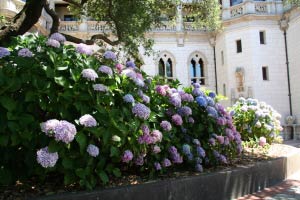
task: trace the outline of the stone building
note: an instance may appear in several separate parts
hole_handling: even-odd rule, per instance
[[[154,48],[158,55],[143,58],[145,63],[141,68],[150,75],[161,75],[168,79],[178,79],[185,87],[194,82],[199,82],[204,86],[229,98],[224,103],[229,106],[239,97],[249,97],[256,98],[271,105],[285,117],[289,115],[296,116],[300,125],[300,7],[283,4],[282,0],[221,0],[222,12],[223,30],[215,36],[205,30],[195,29],[190,22],[185,21],[185,13],[181,6],[177,7],[177,16],[176,24],[165,20],[163,26],[157,27],[146,33],[146,36],[155,39]],[[60,0],[52,0],[50,5],[55,9],[61,19],[59,31],[83,38],[87,38],[97,33],[110,31],[104,22],[97,22],[87,19],[78,20],[68,12],[67,3]],[[2,14],[11,16],[18,11],[24,2],[17,0],[0,0],[0,10]],[[51,25],[51,21],[44,12],[34,30],[44,34]]]

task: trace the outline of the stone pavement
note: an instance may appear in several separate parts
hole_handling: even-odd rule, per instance
[[[300,170],[299,168],[299,172],[290,177],[286,180],[281,183],[269,188],[265,188],[265,189],[259,192],[249,195],[244,196],[237,199],[235,200],[300,200]],[[288,140],[290,141],[285,141],[284,144],[290,145],[295,147],[300,148],[300,140]]]

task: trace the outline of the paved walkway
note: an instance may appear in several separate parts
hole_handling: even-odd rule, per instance
[[[244,196],[237,199],[238,200],[300,200],[300,170],[298,173],[293,175],[283,182],[279,184],[269,188],[267,188],[259,192],[249,195]],[[292,141],[294,140],[288,140],[290,141],[285,141],[284,144],[290,145],[295,147],[300,148],[300,140]]]

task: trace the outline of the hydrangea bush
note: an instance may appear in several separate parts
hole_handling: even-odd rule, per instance
[[[270,144],[276,140],[278,136],[282,129],[280,122],[281,115],[269,105],[268,106],[265,102],[261,102],[256,99],[250,99],[241,98],[229,109],[233,116],[233,120],[237,130],[239,131],[244,141],[248,141],[252,140],[257,141],[263,147],[266,142]]]
[[[183,89],[178,89],[178,82],[168,85],[149,77],[137,68],[133,61],[129,61],[124,65],[118,62],[116,54],[111,51],[105,52],[102,57],[97,59],[92,56],[92,51],[85,45],[80,45],[76,47],[64,45],[65,37],[56,33],[49,39],[32,35],[16,38],[15,42],[8,48],[0,48],[0,149],[4,156],[0,161],[0,182],[4,184],[37,175],[42,179],[53,172],[63,175],[65,184],[78,183],[82,186],[91,189],[98,183],[107,184],[112,176],[119,177],[124,173],[143,173],[152,176],[159,173],[163,173],[172,168],[181,167],[202,172],[204,167],[230,163],[242,151],[241,138],[233,125],[231,117],[217,101],[214,93],[203,89],[196,83],[191,87]]]

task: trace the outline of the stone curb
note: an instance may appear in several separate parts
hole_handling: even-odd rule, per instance
[[[141,184],[137,185],[125,186],[107,189],[96,190],[89,192],[84,192],[68,193],[38,198],[35,200],[197,200],[201,199],[210,200],[224,200],[233,199],[262,190],[263,189],[278,184],[295,173],[300,171],[300,151],[297,149],[285,157],[281,157],[270,161],[259,162],[255,164],[236,168],[231,170],[227,170],[213,173],[190,177],[166,180]]]

